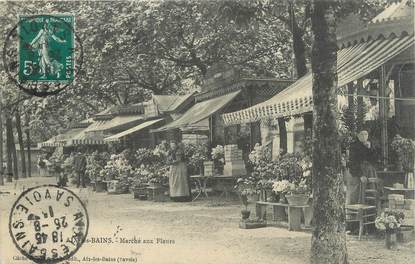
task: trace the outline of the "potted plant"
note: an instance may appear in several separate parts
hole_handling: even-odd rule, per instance
[[[287,180],[282,180],[280,181],[275,181],[273,187],[274,192],[279,193],[280,195],[280,202],[284,203],[284,196],[288,203],[289,204],[295,206],[302,206],[307,205],[310,197],[309,193],[309,189],[305,181],[301,181],[301,182],[297,184],[290,182]]]
[[[202,174],[203,176],[203,162],[208,160],[208,149],[206,145],[201,143],[197,144],[193,144],[187,143],[189,144],[184,144],[184,152],[185,160],[187,164],[190,175],[198,174]]]
[[[404,214],[401,212],[392,210],[388,210],[383,212],[382,211],[381,215],[376,218],[375,223],[376,228],[381,231],[384,232],[385,236],[385,245],[387,249],[395,248],[397,239],[397,234],[404,218]]]
[[[291,188],[290,189],[287,195],[285,196],[288,202],[288,204],[295,206],[303,206],[307,205],[310,197],[309,190],[307,185],[305,181],[302,181],[298,184],[291,184],[289,188]]]
[[[245,208],[241,210],[241,214],[242,220],[244,220],[249,219],[250,215],[250,210],[248,210],[248,206],[249,204],[248,200],[247,195],[246,193],[242,194],[241,195],[241,201]]]
[[[224,148],[222,145],[218,145],[214,148],[212,148],[211,154],[214,164],[215,173],[220,175],[223,174],[224,164]]]
[[[252,177],[246,177],[244,178],[239,178],[235,187],[234,187],[237,191],[240,197],[242,204],[246,207],[241,211],[242,219],[244,220],[249,218],[250,212],[248,209],[248,205],[251,200],[251,202],[258,201],[258,192],[256,189],[256,183],[254,178]]]
[[[391,148],[395,151],[397,155],[396,166],[398,170],[402,171],[402,169],[405,173],[412,172],[413,172],[414,168],[415,154],[415,141],[410,139],[404,138],[403,139],[400,135],[396,135],[392,141],[391,146]]]
[[[291,183],[287,180],[277,180],[273,182],[273,191],[277,194],[279,195],[279,202],[282,203],[287,203],[285,195],[289,192]]]

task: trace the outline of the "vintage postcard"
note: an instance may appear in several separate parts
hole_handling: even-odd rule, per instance
[[[250,263],[373,264],[412,263],[415,256],[415,77],[414,0],[176,0],[64,1],[0,0],[0,264],[107,264],[126,263],[149,264],[246,264]]]

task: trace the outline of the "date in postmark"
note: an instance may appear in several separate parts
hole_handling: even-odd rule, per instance
[[[88,233],[89,220],[87,211],[81,200],[70,190],[53,185],[44,185],[29,189],[21,194],[14,204],[11,210],[9,220],[9,232],[15,245],[24,256],[36,263],[57,263],[68,259],[73,256],[85,241]]]

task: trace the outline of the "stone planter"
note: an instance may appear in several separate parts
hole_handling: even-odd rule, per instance
[[[309,200],[309,196],[304,194],[292,194],[290,195],[285,195],[285,196],[287,200],[289,205],[294,206],[302,206],[307,205]]]

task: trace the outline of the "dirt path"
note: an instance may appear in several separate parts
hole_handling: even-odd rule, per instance
[[[131,195],[111,195],[75,190],[86,203],[90,219],[89,239],[76,254],[77,259],[70,263],[176,263],[180,264],[193,263],[207,264],[212,263],[238,264],[249,263],[278,263],[285,264],[308,263],[311,234],[303,232],[290,232],[282,228],[270,227],[260,229],[244,230],[238,228],[239,214],[239,206],[235,203],[221,203],[209,201],[200,201],[192,203],[158,203],[133,200]],[[357,241],[351,236],[348,242],[350,263],[368,264],[379,263],[413,263],[414,251],[414,244],[401,245],[397,250],[385,250],[382,240]],[[1,212],[1,232],[0,263],[10,264],[19,263],[30,263],[22,260],[9,261],[15,256],[19,255],[10,241],[7,229],[7,217],[12,201],[16,199],[22,185],[27,186],[54,181],[52,179],[38,178],[25,181],[17,186],[16,196],[12,188],[11,195],[2,195],[0,204]],[[117,257],[134,257],[137,262],[129,261],[110,260]],[[140,244],[120,243],[124,240],[141,240]],[[98,262],[93,260],[87,261],[85,257],[95,258],[99,257],[107,259]],[[103,238],[111,239],[113,243],[103,243]],[[153,243],[143,243],[144,239]]]

